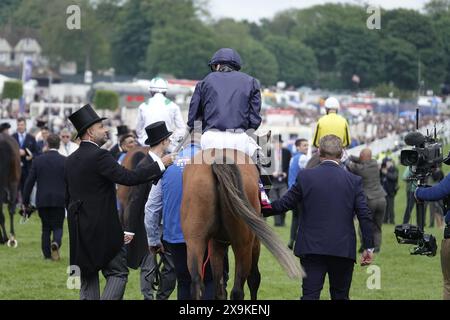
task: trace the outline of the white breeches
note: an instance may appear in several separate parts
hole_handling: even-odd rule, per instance
[[[261,149],[257,144],[255,140],[246,134],[245,132],[241,133],[230,132],[212,131],[208,131],[202,134],[201,141],[201,146],[202,150],[215,148],[216,149],[234,149],[243,152],[252,157],[256,150]]]

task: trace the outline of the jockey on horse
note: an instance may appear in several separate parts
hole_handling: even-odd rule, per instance
[[[241,67],[241,58],[235,50],[228,48],[222,48],[215,53],[209,63],[212,72],[197,84],[191,100],[187,124],[190,129],[194,128],[194,121],[202,121],[202,130],[201,145],[202,149],[236,149],[249,155],[258,166],[270,166],[270,158],[266,157],[255,140],[253,132],[259,128],[262,120],[260,115],[261,103],[260,85],[258,80],[240,71]],[[270,210],[271,206],[262,184],[260,182],[261,202],[261,210]]]
[[[173,134],[170,138],[171,142],[168,151],[172,152],[183,137],[183,134],[186,128],[181,115],[180,107],[166,97],[168,89],[168,84],[166,80],[160,77],[156,77],[151,80],[149,90],[151,97],[146,103],[142,103],[139,107],[136,131],[140,145],[144,145],[147,138],[145,128],[149,125],[159,121],[164,121],[169,131],[173,132]]]

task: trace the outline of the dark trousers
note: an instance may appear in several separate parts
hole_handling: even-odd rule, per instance
[[[127,257],[126,248],[124,245],[116,256],[101,270],[103,275],[106,279],[106,286],[100,298],[99,277],[98,272],[90,274],[85,274],[81,271],[81,279],[80,300],[119,300],[123,299],[129,272],[127,265]]]
[[[61,247],[63,231],[63,225],[65,217],[65,211],[63,207],[43,207],[38,209],[40,219],[42,223],[41,244],[42,251],[45,258],[50,259],[51,257],[51,242],[56,242],[59,248]],[[53,232],[53,240],[51,240],[51,235]]]
[[[395,214],[394,210],[395,202],[395,195],[387,195],[386,198],[386,210],[384,218],[384,223],[394,224],[395,222]]]
[[[407,190],[407,202],[405,211],[403,219],[403,224],[407,224],[410,223],[412,211],[413,211],[414,207],[416,207],[416,222],[418,225],[417,214],[417,206],[415,201],[414,192],[408,192]],[[429,202],[424,202],[424,227],[425,225],[426,219],[427,209]],[[430,226],[431,228],[431,223],[435,221],[434,220],[430,220]],[[431,212],[430,215],[430,219],[434,218],[433,217]]]
[[[443,200],[439,200],[439,201],[428,202],[430,203],[430,220],[429,227],[434,227],[435,223],[435,219],[436,220],[438,221],[438,228],[439,226],[439,221],[443,219],[442,218],[444,214],[443,211]]]
[[[386,200],[383,196],[382,198],[368,200],[368,206],[372,213],[373,229],[374,246],[376,251],[380,250],[382,239],[382,225],[385,214],[386,206]]]
[[[299,223],[299,216],[301,211],[301,207],[302,206],[298,205],[292,210],[292,219],[290,233],[289,247],[292,248],[294,247],[295,241],[297,239],[297,235]]]
[[[412,210],[413,210],[415,203],[414,192],[406,190],[406,197],[407,201],[406,202],[406,206],[403,219],[403,224],[408,224],[410,220]]]
[[[169,250],[171,251],[173,258],[177,280],[177,300],[191,300],[191,277],[188,269],[187,262],[187,251],[185,243],[166,243],[170,249]],[[213,284],[212,273],[209,262],[206,266],[204,282],[205,290],[203,297],[204,300],[211,300],[215,298],[214,283]]]
[[[28,175],[28,171],[29,171],[27,167],[23,166],[22,165],[22,170],[20,179],[19,183],[20,199],[20,203],[24,202],[23,201],[23,194],[25,183],[27,179]],[[19,202],[19,198],[18,196],[18,200]]]
[[[176,284],[176,275],[174,267],[173,257],[166,242],[163,242],[165,250],[165,254],[159,254],[161,261],[161,268],[156,271],[159,267],[155,255],[149,252],[144,257],[140,267],[141,267],[140,277],[141,281],[141,291],[144,297],[144,300],[162,300],[167,300],[170,296],[175,288]],[[156,293],[156,297],[154,297],[155,290],[153,289],[153,285],[157,272],[159,272],[159,285]]]
[[[331,300],[348,300],[352,279],[354,264],[354,260],[348,258],[320,255],[309,254],[301,257],[300,260],[303,267],[307,275],[307,277],[303,279],[302,287],[303,293],[302,300],[319,300],[321,291],[324,283],[326,274],[328,274],[329,280]]]
[[[275,178],[273,182],[273,183],[269,196],[271,200],[272,201],[280,199],[288,190],[287,183],[283,182],[277,182]],[[277,215],[273,216],[275,221],[274,224],[276,226],[284,226],[285,224],[285,213]]]

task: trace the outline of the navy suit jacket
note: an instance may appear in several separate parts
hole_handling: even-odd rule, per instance
[[[37,182],[36,201],[36,207],[40,208],[45,207],[65,207],[65,192],[64,169],[66,157],[62,156],[58,151],[51,150],[38,157],[36,157],[32,163],[31,169],[26,181],[24,191],[24,204],[29,204],[30,195],[36,181]]]
[[[21,147],[19,140],[18,134],[17,132],[12,135],[12,136],[17,142],[19,144],[19,148],[24,150],[27,149],[32,153],[34,157],[39,154],[39,152],[37,144],[35,138],[31,135],[27,133],[24,140],[23,144]],[[26,172],[28,172],[31,166],[32,160],[26,160],[26,156],[21,156],[22,170]]]
[[[370,210],[367,205],[366,197],[363,191],[361,178],[343,169],[335,163],[330,161],[324,161],[318,167],[303,170],[298,174],[296,182],[282,198],[272,203],[273,210],[278,213],[284,212],[294,208],[300,203],[302,207],[302,213],[299,217],[299,226],[294,253],[298,256],[309,254],[327,255],[348,258],[356,260],[356,237],[354,225],[355,212],[362,230],[364,248],[373,248],[373,224]]]

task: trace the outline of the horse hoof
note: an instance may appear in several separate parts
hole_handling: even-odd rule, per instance
[[[18,241],[16,239],[12,238],[13,239],[9,239],[7,242],[7,245],[8,247],[17,248],[18,244]]]

